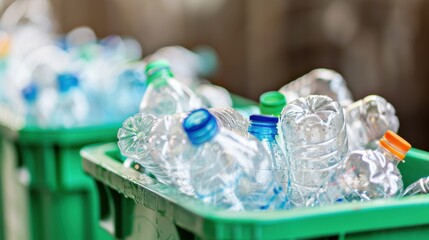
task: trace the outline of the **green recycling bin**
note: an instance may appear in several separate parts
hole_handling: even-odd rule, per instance
[[[98,223],[100,204],[96,188],[95,182],[82,171],[81,158],[78,151],[85,145],[98,142],[115,141],[120,123],[89,127],[83,127],[67,129],[45,129],[34,127],[22,127],[9,111],[3,107],[0,111],[0,195],[2,200],[0,207],[2,219],[0,223],[1,238],[8,239],[57,240],[55,239],[90,240],[95,239],[100,240],[111,239],[110,235],[100,227]]]
[[[100,198],[100,225],[108,231],[117,239],[264,239],[360,239],[429,239],[429,195],[412,196],[401,198],[383,199],[360,203],[347,203],[331,206],[283,211],[271,211],[235,212],[217,209],[203,204],[194,198],[181,194],[178,190],[160,183],[155,179],[132,168],[125,167],[116,142],[106,144],[87,146],[81,152],[84,170],[96,180]],[[418,149],[411,149],[405,159],[406,163],[400,165],[405,187],[420,178],[429,175],[429,153]]]

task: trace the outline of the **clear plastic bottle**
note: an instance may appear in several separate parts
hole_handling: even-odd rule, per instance
[[[358,150],[351,152],[344,162],[339,165],[326,184],[312,196],[307,200],[307,206],[317,206],[328,205],[341,202],[362,201],[367,201],[373,199],[393,197],[398,196],[402,193],[403,185],[401,174],[397,167],[398,163],[402,161],[406,153],[411,147],[409,143],[391,131],[388,131],[380,141],[380,146],[375,150]]]
[[[190,89],[173,78],[173,75],[169,69],[169,64],[165,61],[161,60],[149,63],[146,67],[146,71],[148,88],[140,104],[140,111],[145,113],[152,114],[156,116],[160,116],[171,115],[176,113],[187,112],[197,108],[202,107],[201,101]]]
[[[397,133],[399,126],[399,121],[395,113],[394,107],[383,98],[376,95],[370,95],[345,107],[345,116],[347,124],[347,129],[350,151],[361,149],[375,149],[378,145],[378,140],[381,139],[388,129]]]
[[[304,206],[308,197],[315,192],[328,180],[329,174],[333,172],[335,168],[346,156],[348,151],[346,127],[342,109],[339,103],[334,101],[326,96],[320,96],[312,95],[307,97],[299,98],[286,106],[282,111],[281,124],[287,157],[289,158],[290,166],[290,202],[296,207]]]
[[[429,177],[425,177],[421,178],[407,187],[404,191],[401,196],[409,196],[423,194],[428,194],[429,192]]]
[[[233,210],[262,210],[283,207],[284,199],[281,201],[282,192],[280,188],[275,184],[272,172],[272,163],[268,154],[264,148],[258,140],[254,138],[247,138],[223,128],[219,128],[214,116],[204,109],[199,109],[190,113],[188,117],[183,121],[183,126],[188,137],[193,146],[191,154],[190,165],[191,183],[195,190],[196,197],[208,204]]]
[[[58,99],[56,103],[55,107],[50,118],[51,119],[50,126],[61,127],[71,127],[88,124],[89,110],[89,104],[85,94],[83,92],[79,87],[79,81],[76,75],[71,73],[63,73],[58,75],[57,79],[58,87]]]
[[[346,106],[354,101],[351,94],[347,87],[346,82],[342,76],[338,73],[332,70],[320,68],[313,70],[307,74],[287,84],[278,90],[285,95],[286,99],[289,103],[300,97],[305,97],[311,95],[325,95],[340,103],[342,106]]]
[[[212,108],[208,109],[210,113],[214,115],[216,117],[218,125],[227,129],[233,131],[242,135],[247,135],[247,133],[249,125],[249,121],[240,114],[239,112],[232,108],[228,107],[220,107],[216,108]]]
[[[250,115],[250,125],[248,130],[250,134],[251,134],[261,141],[263,145],[271,157],[274,167],[273,172],[275,177],[277,181],[281,185],[282,189],[286,192],[290,189],[289,178],[289,164],[287,160],[283,151],[278,144],[276,138],[278,134],[277,127],[278,117],[271,116],[255,115]]]

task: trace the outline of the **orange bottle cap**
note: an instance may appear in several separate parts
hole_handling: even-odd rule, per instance
[[[380,144],[389,151],[396,156],[401,160],[405,158],[406,153],[410,150],[411,146],[407,141],[392,131],[388,130],[380,141]]]

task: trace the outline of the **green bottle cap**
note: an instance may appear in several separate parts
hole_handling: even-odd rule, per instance
[[[166,84],[168,78],[172,78],[174,76],[172,72],[171,71],[170,66],[168,62],[164,60],[157,60],[152,62],[151,62],[146,66],[145,71],[147,78],[147,84],[149,85],[156,82],[158,86]]]
[[[283,108],[286,106],[286,99],[283,94],[277,91],[271,91],[265,93],[260,96],[260,108],[261,114],[268,115],[280,116]]]

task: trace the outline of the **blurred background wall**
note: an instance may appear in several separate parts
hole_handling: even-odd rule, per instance
[[[68,31],[78,26],[87,25],[93,28],[100,38],[112,34],[130,35],[135,37],[142,43],[144,54],[148,54],[163,46],[177,44],[192,48],[200,44],[207,44],[212,46],[218,51],[221,62],[219,72],[212,81],[235,93],[257,100],[260,94],[269,90],[274,90],[315,68],[322,67],[334,69],[343,75],[356,99],[372,94],[382,95],[395,106],[401,123],[400,134],[417,147],[429,150],[429,143],[426,139],[426,135],[429,131],[429,114],[427,106],[429,87],[429,63],[426,59],[429,53],[429,1],[419,0],[320,0],[316,1],[306,0],[297,1],[273,0],[212,0],[208,1],[188,0],[76,0],[72,1],[60,0],[52,0],[62,31]],[[1,5],[6,6],[11,0],[3,0]]]

